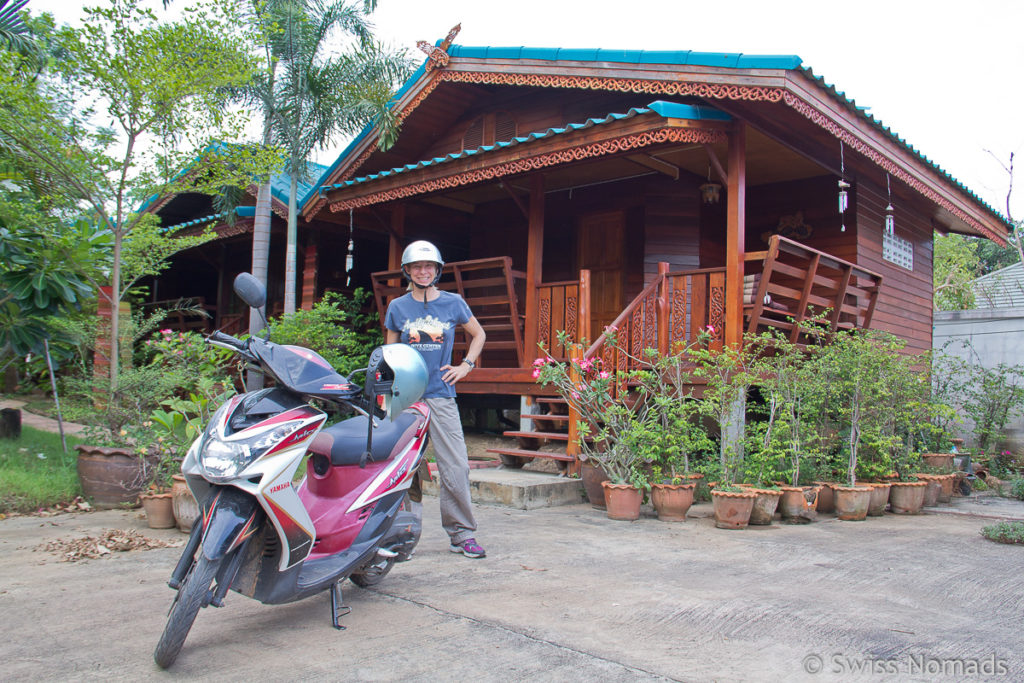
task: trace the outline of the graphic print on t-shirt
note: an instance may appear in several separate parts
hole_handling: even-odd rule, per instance
[[[429,314],[415,319],[408,320],[403,326],[402,331],[408,334],[409,344],[419,348],[423,351],[441,351],[445,331],[452,328],[452,323],[442,321]]]

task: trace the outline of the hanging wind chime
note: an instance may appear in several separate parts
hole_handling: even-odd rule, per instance
[[[888,172],[886,173],[888,200],[888,204],[885,210],[886,212],[884,223],[885,235],[892,237],[894,234],[894,208],[891,201],[891,191],[890,176]]]
[[[345,263],[346,265],[346,282],[348,287],[352,287],[352,270],[354,259],[354,233],[353,210],[354,209],[350,208],[350,222],[349,226],[350,230],[350,235],[347,247]]]
[[[841,176],[838,182],[839,193],[838,194],[838,208],[841,218],[841,232],[845,232],[845,212],[848,207],[848,192],[851,186],[845,179],[845,172],[843,148],[843,144],[840,140],[840,164]]]

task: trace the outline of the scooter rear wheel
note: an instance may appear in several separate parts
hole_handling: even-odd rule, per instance
[[[154,661],[162,668],[167,668],[173,664],[181,649],[200,608],[205,607],[211,598],[211,586],[221,562],[211,561],[201,555],[182,584],[172,605],[166,626],[154,652]]]
[[[378,585],[386,576],[395,564],[395,558],[388,558],[378,563],[350,575],[351,582],[360,587],[366,588]]]

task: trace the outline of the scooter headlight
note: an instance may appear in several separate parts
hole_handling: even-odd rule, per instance
[[[219,483],[235,478],[251,464],[257,460],[276,444],[285,439],[295,428],[295,423],[285,423],[270,430],[245,438],[222,437],[214,428],[207,433],[199,453],[199,462],[205,478],[214,483]]]

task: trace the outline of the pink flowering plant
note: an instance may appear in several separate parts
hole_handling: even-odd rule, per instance
[[[591,461],[603,469],[613,483],[647,487],[643,466],[648,460],[650,451],[648,435],[653,415],[644,384],[638,384],[639,394],[630,395],[632,407],[627,406],[615,391],[616,384],[636,383],[643,371],[617,371],[605,368],[600,358],[584,358],[585,345],[570,341],[564,332],[559,334],[559,343],[569,351],[570,361],[557,360],[541,345],[541,356],[534,361],[533,377],[541,385],[554,387],[580,418],[577,424],[581,460]],[[605,332],[607,344],[614,348],[616,344],[615,330],[609,327]]]

